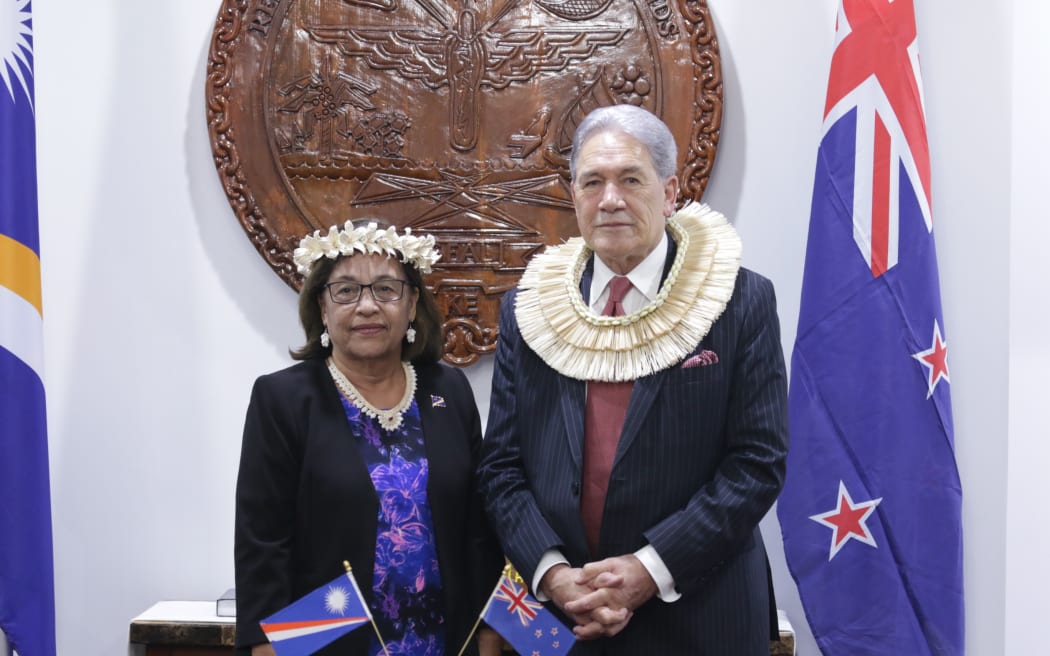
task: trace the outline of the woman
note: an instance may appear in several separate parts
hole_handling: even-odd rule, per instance
[[[258,622],[339,575],[348,560],[389,653],[427,656],[458,653],[499,575],[503,559],[484,520],[473,479],[481,438],[479,415],[464,373],[439,363],[442,349],[441,324],[434,299],[421,280],[438,258],[432,236],[421,237],[372,222],[358,221],[304,238],[293,257],[305,279],[299,298],[299,314],[307,342],[291,355],[301,363],[256,380],[247,413],[236,493],[235,548],[238,648],[255,656],[274,653]],[[317,653],[349,655],[384,653],[373,629],[362,626]],[[500,639],[487,628],[479,636],[482,656],[498,653]]]

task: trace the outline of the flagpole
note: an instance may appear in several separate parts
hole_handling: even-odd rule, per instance
[[[485,603],[485,608],[481,609],[481,612],[478,617],[474,622],[474,628],[470,628],[470,633],[467,634],[466,639],[463,643],[463,647],[461,647],[459,653],[455,656],[463,656],[463,652],[465,652],[470,643],[470,640],[478,630],[478,626],[481,622],[481,618],[485,616],[485,611],[488,611],[488,605],[492,603],[492,598],[490,595]]]
[[[370,609],[367,603],[364,603],[363,606],[376,635],[385,656],[389,656],[389,653],[380,633],[377,625],[373,617]],[[352,574],[352,569],[350,563],[344,560],[344,566],[347,573],[347,577],[353,586],[358,597],[363,601],[365,600]]]
[[[462,656],[469,645],[471,639],[475,634],[492,601],[493,596],[490,594],[475,623],[458,653],[457,656]],[[505,561],[505,566],[502,572],[502,576],[516,581],[522,584],[523,580],[509,561]],[[497,581],[497,588],[501,582]]]

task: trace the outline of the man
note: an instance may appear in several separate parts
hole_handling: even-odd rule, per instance
[[[582,238],[551,249],[531,261],[517,289],[503,300],[486,438],[479,473],[487,509],[508,556],[539,599],[553,604],[574,626],[579,641],[571,654],[729,656],[768,654],[773,607],[767,560],[758,525],[782,487],[787,447],[786,376],[771,282],[739,266],[740,240],[722,215],[694,203],[675,213],[677,151],[668,127],[645,109],[622,104],[591,111],[576,131],[570,165],[573,198]]]

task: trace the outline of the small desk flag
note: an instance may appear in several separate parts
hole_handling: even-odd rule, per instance
[[[296,601],[287,607],[260,622],[260,626],[273,646],[278,656],[304,656],[314,653],[338,638],[371,621],[371,614],[351,573],[347,572]]]
[[[56,655],[52,534],[43,357],[42,306],[36,170],[33,25],[29,0],[13,0],[0,8],[0,629],[19,656],[52,656]]]
[[[512,645],[518,653],[527,656],[560,656],[567,653],[575,642],[575,634],[567,628],[548,610],[530,594],[525,586],[514,581],[508,567],[499,580],[482,613],[482,619]]]
[[[789,402],[791,440],[785,485],[777,505],[788,566],[796,582],[809,625],[824,656],[961,656],[964,652],[961,502],[962,492],[955,459],[948,362],[948,334],[942,312],[931,214],[930,167],[913,0],[841,0],[815,177],[798,330],[792,357]]]

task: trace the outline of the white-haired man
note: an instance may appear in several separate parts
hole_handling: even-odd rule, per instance
[[[677,151],[669,128],[650,112],[627,104],[591,111],[575,133],[571,162],[573,200],[582,238],[548,250],[530,263],[517,289],[504,299],[480,479],[489,515],[507,554],[537,595],[573,623],[578,642],[571,654],[729,656],[768,655],[773,609],[768,564],[758,525],[782,488],[787,448],[786,375],[772,283],[740,266],[740,239],[722,215],[696,203],[676,211]]]

